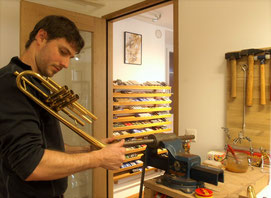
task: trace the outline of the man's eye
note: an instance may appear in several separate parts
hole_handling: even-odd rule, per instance
[[[64,51],[65,50],[60,50],[60,54],[63,55],[68,55],[68,52]]]

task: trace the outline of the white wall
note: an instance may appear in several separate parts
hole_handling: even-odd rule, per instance
[[[154,81],[165,81],[166,77],[165,57],[165,30],[160,27],[163,36],[159,39],[155,37],[155,31],[159,27],[146,23],[133,19],[126,19],[114,23],[113,40],[114,40],[113,53],[114,58],[113,63],[113,80],[120,79],[124,81],[131,80],[135,80],[139,82]],[[126,31],[136,33],[142,35],[142,65],[124,64],[124,32]]]
[[[179,39],[180,43],[179,48],[179,73],[180,77],[179,82],[179,95],[180,99],[179,104],[180,117],[179,118],[180,134],[183,134],[186,128],[192,128],[197,129],[198,133],[197,143],[193,143],[191,151],[196,154],[200,154],[202,158],[205,158],[207,151],[213,149],[223,149],[224,143],[224,134],[220,128],[225,125],[226,105],[226,63],[224,56],[226,52],[240,50],[248,48],[262,48],[271,46],[271,0],[179,0]]]
[[[11,58],[11,57],[20,55],[19,54],[19,18],[20,14],[19,10],[20,6],[20,0],[0,0],[0,68],[8,64]]]
[[[209,149],[222,149],[224,142],[224,135],[221,129],[225,124],[225,101],[226,87],[225,83],[226,79],[226,62],[223,57],[226,52],[239,50],[249,48],[271,47],[271,0],[179,0],[179,39],[180,43],[179,48],[179,70],[180,116],[179,121],[180,129],[179,133],[183,135],[186,128],[194,128],[198,130],[198,136],[197,143],[193,143],[191,151],[194,153],[199,154],[204,158]],[[19,0],[0,0],[0,67],[6,65],[12,56],[19,54]],[[143,66],[126,65],[131,71],[135,68],[142,68]],[[142,27],[135,27],[129,31],[136,32]],[[143,48],[143,54],[149,50]],[[155,76],[152,71],[148,76]],[[123,48],[123,40],[119,43]],[[143,35],[143,41],[148,38]],[[153,56],[157,54],[152,50]],[[123,50],[119,53],[123,54]]]

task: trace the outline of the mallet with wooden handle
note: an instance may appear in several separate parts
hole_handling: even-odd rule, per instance
[[[238,52],[230,52],[225,54],[225,58],[230,62],[231,70],[231,97],[234,98],[236,97],[236,86],[237,74],[236,69],[237,59],[240,59],[241,57],[240,53]]]
[[[270,98],[270,102],[271,100],[271,65],[270,66],[269,69],[270,73],[269,71],[269,84]],[[266,49],[265,54],[270,56],[271,54],[271,49],[268,50],[267,51]],[[269,65],[270,63],[271,64],[271,61],[269,59]]]
[[[255,56],[254,59],[255,61],[259,60],[260,62],[260,103],[263,105],[267,104],[266,103],[265,85],[265,61],[268,59],[270,59],[270,54],[267,54],[263,55]]]
[[[240,56],[247,56],[248,58],[248,70],[247,85],[246,96],[247,94],[246,101],[247,106],[251,107],[253,103],[253,88],[254,70],[254,55],[258,54],[262,52],[263,52],[263,50],[257,49],[245,49],[247,50],[242,50],[240,54],[242,55]]]

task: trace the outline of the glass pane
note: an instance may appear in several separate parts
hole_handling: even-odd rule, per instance
[[[92,72],[92,32],[79,31],[85,41],[85,47],[81,50],[80,54],[73,59],[71,61],[68,69],[63,70],[54,76],[53,80],[62,86],[66,85],[77,94],[80,96],[78,102],[87,109],[91,112],[92,103],[91,99],[92,79],[91,80]],[[65,198],[92,198],[92,171],[88,170],[83,172],[74,174],[69,177],[68,188],[65,194]],[[88,145],[88,143],[65,125],[61,124],[61,126],[65,142],[66,143],[72,146],[77,146]],[[83,127],[76,125],[81,129],[88,134],[92,135],[92,125],[85,123],[87,124]],[[72,121],[68,117],[64,115],[70,121]]]

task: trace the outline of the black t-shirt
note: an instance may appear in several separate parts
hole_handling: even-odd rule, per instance
[[[25,64],[17,57],[13,57],[8,65],[0,69],[0,198],[4,198],[8,197],[13,198],[46,198],[56,197],[64,193],[67,187],[67,178],[50,181],[24,181],[33,171],[39,163],[44,153],[44,149],[64,151],[64,144],[59,122],[45,110],[39,106],[20,91],[16,84],[16,77],[14,74],[15,71],[21,72],[25,70],[31,70],[31,67]],[[38,83],[35,79],[29,78],[34,84],[38,85]],[[33,94],[39,97],[37,91],[32,90]]]

